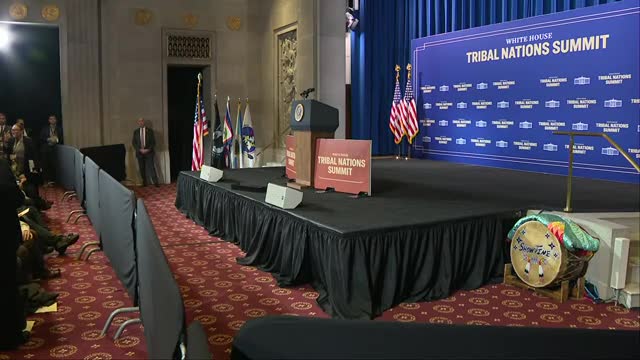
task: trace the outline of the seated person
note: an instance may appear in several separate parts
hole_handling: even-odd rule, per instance
[[[23,330],[26,324],[22,302],[18,292],[18,284],[16,280],[17,265],[16,260],[16,251],[20,245],[21,236],[19,222],[15,209],[23,203],[23,195],[19,190],[7,159],[0,158],[0,253],[0,308],[4,310],[0,327],[0,351],[13,349],[25,342],[26,338],[23,335]]]
[[[34,206],[38,209],[44,211],[50,209],[53,203],[50,201],[44,199],[40,196],[38,188],[33,182],[29,181],[25,175],[19,175],[18,179],[20,188],[23,192],[25,196],[25,204],[30,206]]]
[[[59,270],[48,270],[44,261],[44,256],[38,243],[38,234],[25,222],[21,221],[20,224],[22,236],[22,241],[21,245],[16,252],[22,263],[24,276],[29,283],[35,279],[49,279],[61,276]]]
[[[78,241],[80,235],[72,233],[64,235],[52,233],[43,222],[36,208],[30,207],[25,209],[23,208],[21,212],[28,211],[20,217],[21,222],[29,226],[30,230],[36,234],[39,247],[42,253],[47,254],[55,250],[61,255],[65,254],[67,248]]]

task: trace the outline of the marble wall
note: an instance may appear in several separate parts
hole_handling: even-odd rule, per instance
[[[166,57],[163,36],[176,31],[210,36],[214,41],[211,60],[187,61],[183,64],[211,66],[205,73],[207,104],[211,110],[213,94],[217,92],[222,109],[227,95],[234,99],[232,107],[234,114],[237,98],[250,98],[258,151],[275,141],[278,128],[278,34],[283,30],[296,30],[297,52],[294,79],[298,92],[310,87],[318,88],[316,98],[340,109],[342,130],[344,126],[344,0],[183,0],[177,1],[127,0],[20,0],[28,9],[28,15],[19,22],[48,23],[42,16],[42,6],[56,4],[61,16],[50,24],[60,27],[61,69],[63,113],[67,143],[79,147],[124,143],[128,146],[127,167],[128,178],[135,182],[139,181],[130,144],[136,118],[142,116],[149,120],[157,133],[159,173],[165,181],[169,181],[169,167],[166,100],[166,67],[176,62]],[[0,21],[12,20],[8,8],[17,1],[0,0]],[[280,159],[272,152],[265,151],[261,163]]]

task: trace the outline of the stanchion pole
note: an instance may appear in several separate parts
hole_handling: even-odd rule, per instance
[[[564,210],[565,212],[570,213],[573,211],[571,206],[572,200],[572,179],[573,173],[574,151],[574,136],[570,134],[569,155],[568,175],[567,178],[567,187],[566,206]]]

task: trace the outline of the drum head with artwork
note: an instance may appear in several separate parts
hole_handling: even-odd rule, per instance
[[[533,287],[544,287],[554,282],[554,281],[563,270],[563,250],[562,246],[554,235],[549,230],[545,225],[537,221],[530,221],[521,225],[517,230],[512,239],[510,252],[513,268],[520,279],[527,284]]]

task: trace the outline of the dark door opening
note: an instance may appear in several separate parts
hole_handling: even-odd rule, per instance
[[[59,42],[59,31],[57,27],[49,26],[17,24],[9,24],[0,22],[0,26],[7,32],[12,40],[4,47],[0,49],[0,111],[6,115],[8,124],[14,124],[18,118],[24,119],[28,135],[37,140],[42,127],[48,126],[48,115],[56,115],[58,119],[58,124],[62,126],[61,101],[60,63]]]
[[[201,67],[193,67],[177,66],[175,67],[169,67],[167,71],[168,130],[170,161],[170,169],[171,181],[175,181],[181,171],[187,171],[191,170],[193,132],[197,91],[197,75],[204,69]]]

